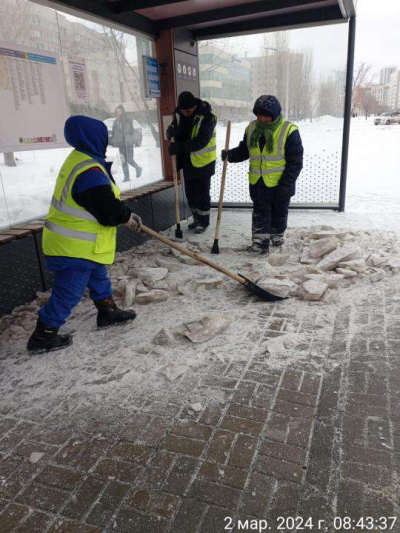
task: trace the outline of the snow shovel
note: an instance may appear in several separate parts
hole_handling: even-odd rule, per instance
[[[176,223],[175,237],[183,240],[183,234],[180,225],[180,218],[179,199],[178,178],[177,174],[176,155],[172,155],[173,178],[174,182],[175,200]],[[174,137],[170,140],[173,142],[176,142]]]
[[[263,299],[271,302],[285,299],[285,298],[271,294],[244,276],[233,272],[187,249],[174,242],[143,225],[141,225],[140,230],[144,233],[162,242],[168,246],[175,249],[181,253],[194,259],[226,275],[245,286],[249,291]]]
[[[215,237],[213,245],[211,251],[212,254],[219,254],[219,234],[222,217],[223,200],[228,159],[226,158],[223,163],[223,168],[220,189],[219,203],[217,221],[215,232]],[[227,124],[226,140],[225,145],[225,151],[229,150],[230,135],[231,125],[230,119]]]

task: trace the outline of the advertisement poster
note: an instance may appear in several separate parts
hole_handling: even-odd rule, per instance
[[[64,124],[67,117],[67,110],[62,68],[58,54],[46,51],[40,51],[28,47],[16,45],[0,41],[0,152],[6,152],[67,147],[63,133]]]
[[[72,92],[72,98],[75,104],[90,104],[90,99],[89,88],[87,71],[86,64],[86,59],[74,56],[68,56],[69,73]]]
[[[145,83],[145,96],[151,98],[157,98],[161,97],[161,91],[159,71],[158,61],[155,58],[148,56],[143,55],[143,67]]]

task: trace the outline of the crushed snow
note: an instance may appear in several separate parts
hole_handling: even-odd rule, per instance
[[[184,229],[190,248],[234,271],[246,275],[252,272],[290,283],[292,288],[288,299],[273,304],[259,300],[238,283],[204,266],[188,264],[162,244],[153,240],[140,247],[118,255],[116,263],[109,269],[117,303],[122,306],[126,300],[126,287],[131,285],[133,302],[138,314],[134,322],[107,330],[97,330],[95,323],[96,310],[87,295],[76,308],[64,329],[74,334],[74,344],[68,349],[32,357],[25,351],[26,342],[36,323],[39,301],[43,303],[48,295],[44,295],[0,320],[1,349],[0,354],[0,393],[9,405],[20,408],[41,407],[59,402],[68,396],[75,406],[97,407],[135,405],[142,392],[162,399],[173,393],[175,399],[192,404],[202,404],[211,399],[218,402],[225,402],[225,391],[205,387],[202,393],[193,394],[183,383],[190,375],[194,379],[211,365],[233,362],[246,366],[250,353],[257,353],[270,368],[281,368],[305,357],[320,363],[332,334],[334,318],[349,301],[360,302],[376,283],[382,283],[400,273],[400,250],[397,234],[385,231],[360,231],[350,226],[331,226],[341,230],[338,247],[350,243],[360,249],[362,257],[327,272],[319,271],[317,267],[320,257],[312,263],[302,263],[308,248],[314,244],[313,232],[330,230],[325,226],[298,227],[301,217],[307,219],[308,213],[291,213],[286,243],[276,251],[285,261],[272,261],[280,266],[262,268],[264,260],[244,252],[250,237],[251,213],[241,211],[226,211],[223,217],[219,256],[209,254],[214,238],[212,230],[201,236],[195,236]],[[326,285],[319,301],[302,300],[302,286],[319,281]],[[163,291],[168,297],[163,301],[153,301],[144,305],[137,303],[143,293],[136,292],[141,285],[153,291]],[[189,323],[197,323],[194,334],[205,333],[203,342],[192,342],[187,336]],[[313,334],[311,348],[303,341],[311,330]],[[337,274],[337,269],[351,273],[351,277]],[[270,332],[270,338],[263,338],[266,329]],[[365,269],[361,267],[361,258],[365,263]]]

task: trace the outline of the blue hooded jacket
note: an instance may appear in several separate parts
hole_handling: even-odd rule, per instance
[[[76,178],[72,190],[73,200],[91,213],[103,226],[117,226],[124,223],[129,219],[131,211],[126,205],[115,197],[110,181],[101,169],[92,168],[83,172]],[[65,140],[75,149],[86,154],[105,167],[110,178],[114,181],[111,174],[111,163],[106,162],[105,157],[108,141],[108,135],[107,128],[104,123],[98,120],[83,116],[74,116],[67,119],[64,130]],[[91,269],[98,264],[88,260],[68,257],[52,257],[45,258],[45,264],[50,270],[59,271],[69,268]]]
[[[66,140],[73,148],[90,156],[103,165],[105,161],[105,157],[108,141],[108,134],[106,125],[101,121],[89,117],[77,115],[68,118],[65,124],[64,131],[64,135]]]
[[[111,177],[111,164],[105,161],[107,145],[108,145],[108,133],[106,125],[101,121],[86,116],[76,115],[68,118],[65,124],[64,131],[64,135],[66,140],[72,147],[81,152],[86,154],[98,162],[105,167]],[[105,185],[110,185],[108,179],[101,170],[91,170],[83,173],[76,179],[73,188],[72,194],[82,192],[88,188]]]

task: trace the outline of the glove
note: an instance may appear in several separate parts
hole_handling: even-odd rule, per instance
[[[178,143],[172,142],[171,142],[168,147],[168,154],[171,156],[176,155],[178,152]]]
[[[177,128],[172,124],[167,128],[166,133],[166,135],[168,140],[172,140],[171,139],[176,137],[178,132],[177,133]]]
[[[276,188],[276,194],[282,197],[291,197],[293,194],[293,186],[290,184],[278,183],[278,184]]]
[[[224,161],[227,159],[229,162],[229,150],[227,150],[223,149],[221,152],[221,160]]]
[[[137,215],[133,213],[131,213],[131,215],[129,219],[125,224],[126,227],[132,231],[139,233],[140,233],[140,227],[142,224],[142,219]]]

